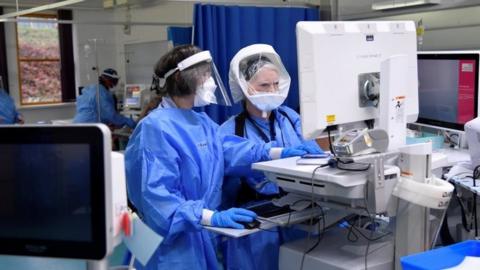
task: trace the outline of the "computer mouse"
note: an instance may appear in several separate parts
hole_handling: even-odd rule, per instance
[[[240,224],[244,225],[245,229],[252,229],[259,228],[261,224],[261,222],[255,219],[251,222],[240,222]]]

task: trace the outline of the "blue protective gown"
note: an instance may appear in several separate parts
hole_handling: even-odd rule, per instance
[[[112,92],[111,94],[102,84],[99,84],[100,100],[100,119],[102,123],[119,127],[126,125],[131,128],[134,128],[136,124],[132,119],[119,114],[116,110]],[[77,98],[76,113],[73,122],[76,123],[97,123],[97,113],[96,92],[97,86],[95,83],[84,88],[81,95]]]
[[[14,101],[4,89],[0,89],[0,124],[13,124],[17,122],[18,121],[18,117],[19,115],[15,107]]]
[[[251,163],[269,159],[270,144],[255,144],[243,138],[229,135],[224,137],[219,137],[218,126],[204,113],[200,113],[190,110],[174,108],[170,99],[164,98],[161,105],[139,123],[129,141],[125,155],[128,195],[145,222],[154,230],[165,238],[145,268],[150,269],[217,269],[216,246],[212,234],[201,227],[202,209],[216,210],[220,204],[223,178],[225,174],[229,175],[233,174],[248,175],[251,171]]]
[[[267,270],[272,269],[278,269],[279,248],[285,241],[289,241],[305,236],[305,234],[294,229],[272,228],[267,231],[263,231],[240,238],[229,238],[223,245],[223,249],[226,269],[240,269],[244,270],[257,269]],[[291,109],[285,106],[282,106],[273,111],[275,117],[274,125],[276,138],[269,138],[271,134],[269,121],[258,117],[249,116],[256,123],[252,123],[249,119],[245,119],[244,137],[254,142],[264,142],[263,137],[259,134],[259,130],[264,133],[267,138],[276,140],[272,146],[279,147],[293,147],[302,144],[308,144],[319,148],[318,144],[314,141],[304,141],[301,134],[301,121],[299,115]],[[254,174],[256,175],[244,178],[249,186],[254,189],[259,193],[269,195],[278,193],[279,189],[276,183],[268,181],[263,174]],[[241,184],[241,179],[238,177],[226,177],[224,184],[222,203],[222,208],[228,208],[232,207],[234,203]],[[220,130],[221,134],[235,134],[235,118],[234,116],[221,125]],[[288,120],[284,114],[288,115]],[[283,113],[279,112],[280,109]]]

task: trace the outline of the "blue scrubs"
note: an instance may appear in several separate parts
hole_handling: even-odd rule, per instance
[[[0,89],[0,124],[12,124],[16,123],[19,119],[18,120],[19,115],[15,107],[14,101],[4,89]]]
[[[100,100],[100,119],[102,123],[109,125],[115,125],[117,128],[126,125],[131,128],[134,128],[136,124],[132,119],[121,115],[116,111],[113,96],[102,84],[99,84]],[[96,95],[97,85],[93,84],[84,88],[81,95],[77,98],[76,114],[73,123],[97,123],[97,110]]]
[[[255,269],[269,270],[270,269],[278,269],[279,246],[285,242],[304,236],[304,233],[291,229],[274,228],[260,232],[237,239],[231,238],[224,243],[223,247],[226,269],[240,269],[244,270]],[[272,142],[272,146],[277,147],[294,147],[304,143],[320,149],[319,145],[314,141],[304,141],[301,132],[301,121],[299,115],[291,109],[285,106],[282,106],[271,112],[274,114],[274,124],[275,132],[270,132],[270,121],[264,119],[252,116],[245,120],[244,137],[254,142],[264,142],[265,137],[269,138]],[[273,182],[268,181],[263,174],[255,174],[257,175],[244,178],[249,186],[261,194],[270,195],[275,194],[279,192],[278,186]],[[224,189],[222,203],[222,208],[228,208],[233,207],[241,185],[241,179],[238,177],[226,177],[224,184]],[[220,130],[221,134],[235,134],[235,118],[234,116],[221,125]],[[275,134],[275,138],[270,138],[271,134]],[[263,136],[258,133],[263,131]]]
[[[164,98],[161,105],[140,122],[129,140],[125,155],[128,194],[130,199],[137,208],[144,221],[155,231],[165,238],[145,268],[150,269],[217,269],[216,246],[213,234],[203,229],[200,223],[203,209],[215,210],[220,206],[222,186],[224,174],[229,175],[233,174],[248,175],[251,171],[251,163],[269,159],[270,144],[255,144],[243,138],[230,135],[219,137],[218,126],[206,114],[184,109],[177,109],[169,98]]]

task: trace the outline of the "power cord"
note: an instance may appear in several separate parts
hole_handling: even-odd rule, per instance
[[[477,194],[475,193],[473,193],[473,201],[474,205],[473,206],[474,218],[475,236],[476,237],[478,237],[478,228],[477,209]],[[473,176],[472,179],[473,183],[473,187],[476,187],[476,179],[480,178],[479,177],[480,171],[480,165],[478,165],[474,168],[473,172]]]
[[[356,171],[358,172],[363,171],[367,171],[371,168],[371,164],[369,163],[353,162],[347,162],[340,160],[342,159],[337,159],[337,163],[336,167],[341,170],[350,171]],[[354,166],[358,165],[357,166],[357,167]],[[344,164],[342,165],[339,164]]]
[[[368,203],[367,199],[368,193],[368,180],[365,185],[364,192],[364,199],[363,197],[364,203],[364,210],[366,211],[368,218],[369,216],[374,227],[372,228],[370,232],[370,236],[367,240],[367,246],[365,252],[365,270],[369,269],[368,268],[368,253],[370,245],[371,240],[370,240],[373,236],[373,235],[375,228],[375,223],[374,219],[371,215],[368,209]]]
[[[305,257],[308,253],[315,249],[321,241],[323,237],[325,228],[325,215],[323,209],[319,204],[318,206],[320,207],[322,220],[323,228],[324,229],[320,230],[320,222],[318,222],[318,229],[319,233],[317,241],[313,246],[308,249],[303,253],[300,268],[300,270],[304,269],[303,268]],[[317,166],[313,171],[311,177],[311,205],[315,205],[314,194],[314,180],[317,170],[322,168],[322,166]],[[314,215],[312,211],[310,219],[310,226],[314,225],[313,224]],[[307,243],[309,243],[312,232],[310,231],[309,230],[307,237]],[[329,142],[330,140],[330,133],[329,135]]]
[[[377,241],[387,236],[392,234],[392,232],[387,232],[376,237],[370,237],[366,235],[359,229],[353,224],[349,221],[344,219],[343,221],[347,223],[349,227],[349,232],[348,230],[347,238],[350,242],[354,242],[358,241],[359,237],[359,235],[365,239],[371,241]],[[352,238],[353,235],[356,238]],[[358,234],[358,235],[356,234],[357,232]]]
[[[460,145],[460,139],[459,134],[455,133],[450,134],[448,131],[444,131],[443,134],[446,139],[447,143],[449,144],[451,148],[455,147],[459,147]],[[453,138],[456,137],[456,139]]]

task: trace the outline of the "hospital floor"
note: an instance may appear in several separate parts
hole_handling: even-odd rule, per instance
[[[0,255],[0,269],[5,270],[43,270],[47,269],[52,270],[86,270],[86,262],[82,260],[60,259],[41,258],[20,256],[10,256]],[[115,248],[113,252],[109,257],[109,266],[117,266],[122,264],[126,250],[126,247],[122,244]]]

